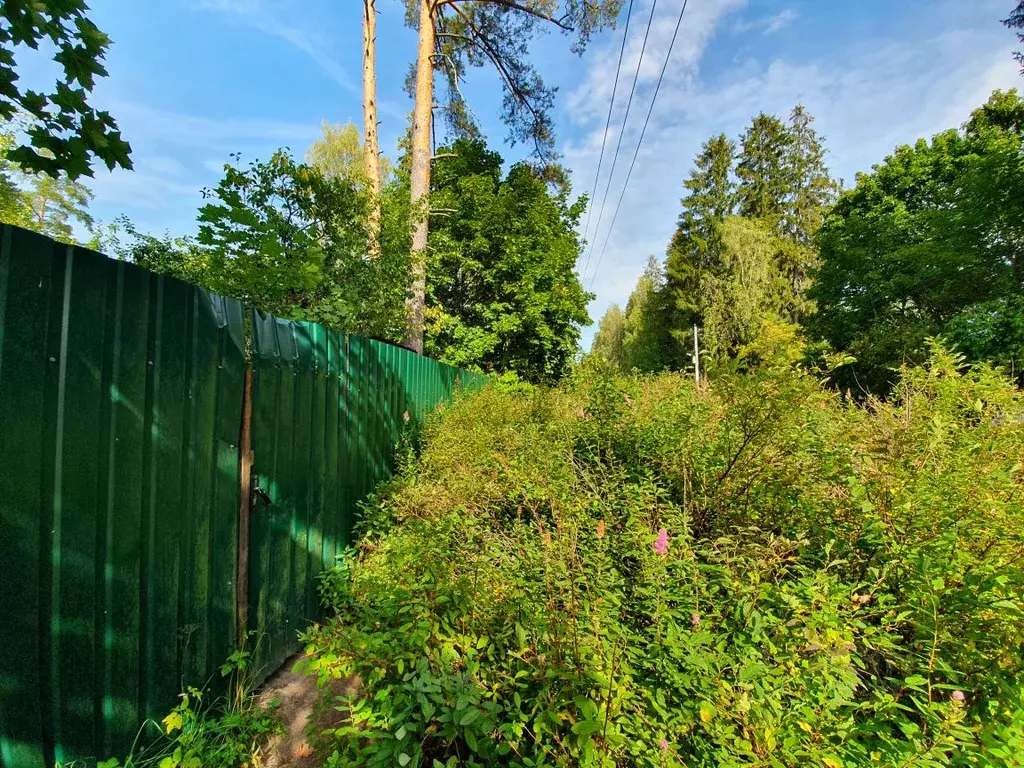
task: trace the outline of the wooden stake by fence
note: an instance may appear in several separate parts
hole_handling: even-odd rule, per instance
[[[253,365],[248,363],[245,371],[239,445],[239,491],[238,548],[236,586],[236,600],[237,642],[239,647],[244,646],[248,625],[248,581],[251,499],[251,473],[253,462],[253,453],[251,445]]]

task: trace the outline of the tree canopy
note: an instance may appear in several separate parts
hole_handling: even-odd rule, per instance
[[[712,354],[728,359],[749,343],[765,321],[798,322],[813,309],[805,294],[816,257],[814,242],[827,208],[834,201],[838,188],[826,167],[824,143],[813,126],[813,117],[800,105],[795,106],[787,122],[775,116],[762,113],[754,117],[737,144],[723,134],[707,140],[695,158],[693,171],[683,184],[686,194],[681,202],[683,209],[666,255],[665,308],[669,332],[676,342],[665,346],[663,365],[682,369],[689,365],[693,325],[705,328],[704,343]]]
[[[460,140],[439,152],[445,155],[434,170],[431,198],[434,219],[430,248],[426,346],[428,353],[455,365],[478,367],[486,371],[514,371],[527,380],[548,380],[562,375],[575,357],[581,326],[589,323],[586,307],[589,299],[574,268],[581,247],[575,230],[585,201],[571,201],[567,187],[553,192],[535,168],[523,162],[512,166],[503,178],[501,157],[479,141]]]
[[[813,335],[858,358],[839,373],[843,384],[884,392],[903,360],[918,361],[926,354],[926,339],[943,333],[973,358],[1006,363],[1019,371],[1024,350],[1024,325],[1020,313],[1024,275],[1024,103],[1016,91],[996,92],[960,130],[950,130],[912,145],[903,145],[870,172],[858,177],[856,187],[843,195],[826,220],[820,236],[821,265],[810,293],[819,310],[808,323]]]
[[[1003,22],[1009,29],[1021,30],[1016,34],[1021,43],[1024,43],[1024,0],[1020,0],[1017,5]],[[1024,51],[1019,51],[1014,54],[1016,60],[1021,64],[1022,70],[1022,74],[1024,74]]]

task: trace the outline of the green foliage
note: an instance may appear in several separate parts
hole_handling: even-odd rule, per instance
[[[13,149],[9,157],[30,172],[40,172],[55,179],[63,175],[72,180],[92,174],[91,164],[96,158],[112,169],[117,166],[131,170],[130,145],[122,139],[115,121],[108,112],[94,109],[86,101],[98,78],[108,74],[101,62],[111,40],[84,15],[88,9],[84,0],[49,1],[43,2],[4,2],[0,22],[0,119],[8,120],[20,113],[29,116],[27,131],[29,143]],[[19,89],[15,57],[27,49],[38,50],[41,43],[56,49],[53,59],[60,67],[61,75],[51,93]]]
[[[667,346],[660,363],[679,369],[687,367],[689,342],[693,324],[703,327],[711,356],[722,359],[736,356],[766,321],[798,322],[813,309],[805,296],[810,274],[816,264],[815,238],[826,210],[834,200],[838,187],[828,173],[822,141],[813,127],[813,118],[799,105],[792,110],[788,123],[763,113],[754,118],[741,138],[738,155],[735,144],[722,134],[707,141],[696,158],[694,171],[684,183],[683,211],[666,257],[666,311],[671,334],[677,343]]]
[[[219,700],[211,704],[206,701],[202,691],[193,687],[180,694],[180,702],[161,720],[159,738],[149,739],[143,729],[131,754],[122,761],[116,758],[98,762],[97,768],[246,768],[256,762],[262,749],[272,737],[283,734],[284,729],[275,711],[276,703],[261,705],[253,694],[252,654],[243,648],[234,652],[221,668],[222,677],[231,679],[234,694],[230,700]],[[74,762],[64,768],[74,768]]]
[[[173,237],[169,234],[159,237],[142,232],[126,217],[119,217],[101,237],[100,250],[159,274],[164,274],[189,283],[210,286],[211,256],[190,237]]]
[[[331,124],[324,122],[321,127],[321,138],[314,141],[307,151],[305,159],[308,165],[319,170],[327,179],[339,179],[365,192],[366,181],[363,160],[363,144],[360,130],[354,123],[338,124]],[[391,165],[386,157],[380,157],[381,174],[384,181],[389,181],[392,173]]]
[[[20,185],[25,175],[17,165],[9,160],[9,154],[17,144],[13,125],[8,123],[0,127],[0,223],[4,223],[27,227],[30,223],[30,213]]]
[[[93,192],[81,183],[65,177],[54,178],[41,173],[32,177],[27,190],[22,193],[25,203],[29,209],[30,217],[27,222],[29,228],[64,242],[76,243],[71,221],[77,221],[87,230],[92,231],[94,224],[93,218],[88,212],[88,206],[93,197]]]
[[[682,338],[693,324],[700,324],[707,309],[707,300],[701,289],[703,280],[721,269],[723,250],[721,231],[725,219],[734,214],[736,203],[736,183],[732,175],[736,145],[722,134],[705,142],[694,162],[694,170],[684,184],[687,194],[682,201],[683,210],[680,215],[676,231],[669,246],[665,267],[670,308],[670,323],[678,339]]]
[[[1021,371],[1021,339],[1018,309],[1024,284],[1024,103],[1016,91],[996,92],[960,131],[950,130],[912,146],[902,146],[870,173],[859,176],[856,188],[844,194],[828,216],[820,235],[821,263],[811,295],[820,311],[807,323],[812,333],[858,361],[837,372],[838,384],[886,393],[902,361],[922,361],[928,338],[943,333],[976,360],[991,360]]]
[[[359,693],[335,700],[343,723],[319,736],[330,766],[829,766],[1019,766],[1024,723],[1021,628],[1024,617],[1024,525],[1020,516],[1024,447],[1024,395],[987,366],[965,371],[962,360],[936,347],[927,367],[906,370],[893,400],[856,406],[793,367],[792,335],[775,332],[745,352],[761,362],[744,374],[724,372],[699,388],[679,375],[636,378],[610,376],[596,359],[560,389],[515,394],[491,388],[460,403],[428,431],[422,457],[368,511],[364,540],[325,580],[337,620],[308,632],[309,667],[322,683],[356,672],[364,684]]]
[[[590,354],[604,360],[616,368],[621,368],[623,359],[623,347],[625,332],[624,320],[625,316],[618,304],[613,303],[606,311],[599,322],[597,331],[592,344]]]
[[[1010,29],[1024,30],[1024,0],[1020,0],[1017,5],[1003,22]],[[1022,65],[1022,74],[1024,74],[1024,52],[1019,51],[1014,54],[1015,59]],[[1018,32],[1017,35],[1019,40],[1024,44],[1024,32]]]
[[[652,256],[628,301],[623,323],[622,366],[625,371],[655,372],[664,369],[670,354],[671,340],[667,324],[668,310],[666,299],[665,282],[661,267]]]
[[[0,125],[0,222],[15,225],[41,233],[67,243],[77,244],[72,222],[76,221],[88,231],[94,231],[94,222],[87,209],[94,195],[85,185],[64,175],[55,178],[42,173],[33,173],[10,159],[15,156],[16,132],[25,130],[25,120],[19,116]]]
[[[267,162],[251,162],[246,169],[226,164],[224,179],[205,195],[212,200],[200,210],[197,243],[187,240],[174,243],[144,239],[142,254],[154,264],[167,263],[169,273],[189,277],[209,288],[280,316],[317,322],[339,330],[390,340],[401,337],[406,256],[389,247],[380,259],[367,260],[366,197],[359,187],[343,175],[326,176],[316,168],[295,162],[287,152],[279,151]]]
[[[487,150],[482,142],[461,140],[439,153],[455,155],[439,160],[432,175],[430,244],[426,344],[427,353],[452,365],[492,371],[513,371],[528,381],[550,380],[564,375],[575,355],[581,326],[590,322],[585,306],[591,296],[585,292],[574,267],[580,250],[576,227],[586,200],[571,201],[568,186],[552,192],[537,170],[526,164],[516,164],[502,179],[500,155]]]
[[[744,217],[779,221],[785,213],[785,199],[790,193],[792,185],[787,159],[795,140],[782,121],[773,115],[762,113],[755,117],[741,138],[741,150],[736,170],[738,181],[738,213]]]
[[[708,299],[703,319],[704,347],[712,359],[727,359],[740,353],[744,346],[753,342],[766,322],[794,322],[810,308],[801,292],[794,290],[794,274],[810,257],[806,248],[792,239],[779,236],[769,221],[732,217],[723,222],[721,229],[721,270],[704,276],[700,292]]]

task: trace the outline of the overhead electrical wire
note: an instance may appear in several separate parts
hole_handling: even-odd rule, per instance
[[[590,281],[591,289],[609,243],[611,234],[628,187],[629,180],[634,169],[660,89],[678,34],[689,0],[683,0],[683,2],[666,57],[661,70],[647,115],[620,195],[600,254]]]
[[[658,2],[658,0],[654,0],[648,20],[639,57],[637,63],[632,85],[621,127],[619,133],[610,171],[598,215],[597,223],[594,233],[595,241],[599,233],[604,211],[622,143],[623,138],[639,76],[640,70]],[[594,250],[592,242],[588,242],[584,269],[581,273],[581,278],[585,280]],[[597,181],[595,177],[595,194],[596,194]],[[607,127],[604,137],[607,138]],[[609,109],[609,119],[612,113]],[[624,37],[623,48],[625,43]]]
[[[591,217],[602,165],[617,91],[618,81],[624,55],[624,51],[628,37],[629,26],[632,13],[633,0],[630,0],[622,41],[619,52],[612,93],[609,105],[606,126],[602,139],[598,165],[586,218],[585,222],[584,237],[585,242],[589,233],[589,224]]]

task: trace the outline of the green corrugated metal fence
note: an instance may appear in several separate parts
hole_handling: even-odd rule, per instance
[[[314,324],[285,321],[253,312],[254,370],[253,406],[254,486],[261,490],[253,500],[249,561],[249,625],[257,631],[262,668],[272,670],[296,649],[296,631],[320,616],[314,575],[349,543],[358,502],[393,471],[394,450],[403,430],[414,429],[435,405],[451,398],[457,387],[475,388],[484,384],[484,376],[461,371],[392,345],[334,332]]]
[[[160,716],[174,701],[183,679],[204,681],[232,649],[234,633],[234,554],[237,544],[238,461],[236,447],[244,366],[241,307],[174,280],[12,227],[3,227],[0,270],[0,542],[0,761],[7,768],[22,768],[124,750],[145,717]]]
[[[0,768],[37,768],[75,759],[125,755],[144,719],[164,716],[184,684],[218,684],[218,665],[232,652],[237,634],[236,569],[240,552],[249,549],[249,627],[265,638],[261,646],[269,663],[280,661],[295,647],[295,631],[316,615],[315,575],[349,540],[356,502],[391,471],[392,452],[407,411],[414,420],[452,393],[458,376],[470,387],[484,380],[385,344],[254,314],[253,440],[255,482],[270,498],[252,504],[249,538],[239,547],[239,442],[245,375],[245,321],[241,306],[186,284],[6,225],[0,231]]]

